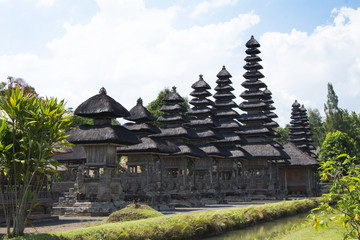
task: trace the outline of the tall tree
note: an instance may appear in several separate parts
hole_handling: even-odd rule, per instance
[[[0,182],[1,186],[0,193],[3,211],[5,215],[8,235],[17,236],[24,234],[25,222],[30,214],[32,209],[38,203],[38,195],[42,190],[46,190],[47,175],[57,166],[57,162],[53,161],[48,161],[53,155],[55,151],[63,146],[66,137],[65,130],[69,122],[65,115],[64,101],[59,101],[54,98],[39,98],[33,94],[25,93],[24,89],[20,90],[19,85],[14,88],[7,88],[0,97],[0,108],[2,112],[0,123]],[[11,234],[11,225],[13,229]]]
[[[326,134],[324,124],[320,113],[318,109],[308,109],[308,115],[309,125],[312,135],[313,142],[313,146],[318,149],[320,148],[325,138]]]
[[[324,111],[326,115],[325,126],[327,132],[333,132],[338,131],[336,130],[342,131],[341,127],[342,125],[342,111],[343,110],[338,107],[338,97],[335,92],[332,84],[328,82],[328,87],[327,102],[324,106]]]
[[[30,94],[37,96],[38,94],[36,93],[35,88],[28,84],[24,79],[20,78],[13,77],[8,75],[7,82],[1,82],[0,85],[0,92],[3,93],[7,89],[14,89],[18,87],[21,90],[25,92],[23,93]]]

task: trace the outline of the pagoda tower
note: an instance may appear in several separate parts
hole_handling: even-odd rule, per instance
[[[305,105],[300,106],[300,102],[299,104],[296,99],[295,101],[292,105],[291,120],[292,119],[290,123],[290,142],[291,142],[300,149],[304,152],[313,157],[316,158],[316,155],[311,151],[315,149],[311,143],[312,142],[310,129],[307,115],[307,111],[304,106]]]
[[[181,150],[168,156],[163,156],[164,180],[163,188],[174,196],[185,195],[189,194],[189,192],[193,187],[193,177],[188,175],[193,173],[188,167],[193,165],[194,160],[200,158],[207,157],[206,153],[190,143],[189,142],[199,137],[198,136],[195,131],[185,126],[189,121],[185,115],[187,109],[180,104],[184,102],[184,100],[176,91],[176,87],[173,87],[171,92],[166,95],[163,100],[165,103],[160,109],[164,114],[156,120],[166,126],[160,128],[161,133],[152,135],[175,143],[179,148]]]
[[[216,92],[213,96],[215,100],[213,108],[213,118],[217,124],[216,128],[217,133],[221,135],[222,139],[212,142],[214,143],[230,153],[230,155],[223,159],[217,159],[217,175],[218,187],[225,195],[234,193],[234,188],[241,188],[238,177],[241,170],[241,161],[242,161],[251,157],[240,145],[246,142],[236,133],[242,129],[240,124],[236,119],[240,117],[237,111],[234,110],[239,107],[233,100],[236,96],[231,92],[235,89],[231,86],[232,82],[230,79],[232,76],[226,69],[224,65],[222,69],[217,75],[218,78],[216,82],[218,86],[214,87]]]
[[[135,199],[140,197],[141,199],[150,201],[161,190],[162,182],[162,175],[161,160],[160,156],[167,155],[180,151],[180,149],[174,144],[158,137],[150,136],[161,132],[159,128],[150,123],[155,120],[152,114],[143,106],[143,102],[141,98],[139,98],[136,105],[130,111],[130,116],[124,118],[132,122],[124,124],[124,127],[131,131],[140,139],[141,143],[124,147],[119,147],[117,150],[118,155],[126,155],[128,169],[126,181],[122,186],[126,186],[125,192],[129,197]]]
[[[223,138],[218,134],[217,134],[215,129],[216,125],[213,119],[213,113],[210,107],[214,105],[213,101],[207,99],[212,95],[209,91],[211,88],[204,80],[202,75],[200,75],[198,80],[192,86],[193,90],[190,94],[193,98],[189,103],[194,106],[188,110],[189,123],[185,124],[196,131],[198,138],[194,140],[194,144],[207,154],[208,157],[196,159],[193,166],[195,180],[194,180],[196,189],[205,195],[207,195],[215,191],[213,177],[213,163],[215,158],[223,158],[230,155],[230,153],[221,148],[212,142]]]
[[[258,49],[261,45],[252,37],[246,44],[247,49],[246,52],[248,56],[245,58],[246,64],[243,69],[247,70],[243,76],[246,80],[241,84],[246,90],[240,96],[245,100],[238,106],[246,113],[242,114],[239,120],[245,125],[239,134],[245,138],[248,144],[241,146],[254,157],[245,165],[246,172],[243,176],[249,191],[256,195],[266,195],[262,197],[272,197],[279,188],[277,184],[277,168],[271,169],[277,160],[287,159],[288,155],[283,150],[281,146],[272,139],[277,136],[273,128],[279,126],[271,119],[278,116],[271,111],[275,109],[271,104],[273,103],[270,92],[267,88],[266,84],[261,80],[265,76],[259,71],[263,68],[259,63],[262,59],[257,55],[262,52]]]
[[[120,180],[116,175],[118,166],[116,150],[117,147],[130,145],[139,143],[138,139],[133,133],[122,126],[118,126],[112,125],[112,119],[129,116],[129,113],[122,105],[106,94],[105,88],[101,88],[99,94],[95,95],[84,102],[77,107],[74,114],[81,117],[92,118],[94,123],[93,125],[82,125],[70,131],[68,139],[69,142],[83,147],[86,154],[86,162],[84,168],[80,167],[77,182],[77,192],[85,200],[100,202],[110,202],[110,200],[117,201],[122,200],[124,196]],[[82,175],[81,172],[87,172]]]

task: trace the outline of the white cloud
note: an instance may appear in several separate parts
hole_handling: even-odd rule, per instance
[[[202,1],[194,7],[194,9],[190,15],[193,17],[195,17],[199,15],[207,13],[213,9],[214,9],[226,6],[233,6],[239,1],[237,0],[204,0]]]
[[[13,75],[23,78],[37,90],[42,95],[56,96],[68,100],[68,106],[76,108],[79,104],[97,93],[101,87],[105,87],[109,95],[129,109],[135,105],[138,97],[142,97],[145,105],[155,99],[159,91],[166,87],[177,86],[179,93],[187,96],[191,91],[191,85],[198,80],[198,75],[203,73],[206,81],[214,87],[217,73],[221,70],[222,65],[226,64],[231,73],[235,67],[242,71],[239,61],[239,45],[243,45],[248,36],[243,38],[244,31],[259,22],[259,17],[251,13],[237,16],[227,22],[202,26],[195,26],[185,29],[175,29],[174,22],[179,18],[180,7],[172,7],[164,10],[156,9],[146,9],[143,1],[137,0],[98,0],[99,10],[88,24],[80,25],[64,24],[65,35],[50,42],[47,46],[51,53],[49,58],[41,58],[35,55],[0,56],[0,65],[8,71],[2,76]],[[236,84],[240,89],[240,81]]]
[[[266,82],[272,91],[281,124],[289,123],[291,106],[295,99],[304,104],[308,108],[318,108],[321,112],[327,99],[327,83],[329,82],[333,84],[335,91],[339,97],[339,106],[350,110],[359,112],[360,108],[359,104],[353,104],[359,101],[360,93],[360,9],[343,8],[333,11],[334,19],[332,24],[317,27],[313,33],[309,34],[294,30],[288,34],[272,32],[266,33],[260,39],[263,63],[264,68],[263,72],[266,77]]]
[[[52,7],[54,5],[55,1],[56,0],[37,0],[36,5],[38,7]]]

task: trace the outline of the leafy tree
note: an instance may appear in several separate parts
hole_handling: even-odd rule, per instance
[[[335,92],[331,83],[328,83],[328,96],[327,94],[328,99],[326,104],[324,105],[324,109],[326,116],[325,124],[326,132],[328,133],[337,131],[346,132],[347,128],[347,126],[345,125],[343,120],[344,110],[338,107],[338,97]]]
[[[35,90],[35,88],[31,86],[25,81],[21,78],[16,78],[8,75],[7,82],[1,82],[0,85],[0,90],[2,93],[7,89],[14,89],[18,87],[19,89],[23,91],[27,94],[31,94],[36,96],[38,95]]]
[[[171,92],[172,91],[168,88],[164,88],[166,89],[161,90],[158,95],[157,98],[148,104],[147,109],[156,119],[160,117],[163,113],[160,109],[165,103],[163,100],[167,94]],[[189,100],[185,97],[183,97],[185,101],[182,103],[180,104],[183,106],[187,109],[191,108],[190,107],[188,101]],[[156,122],[153,123],[158,126],[159,124]]]
[[[320,172],[321,170],[321,180],[333,182],[330,191],[326,196],[327,201],[312,211],[316,212],[319,210],[327,212],[334,212],[340,215],[336,218],[334,217],[328,220],[322,220],[313,213],[311,215],[314,221],[313,225],[317,230],[321,227],[324,228],[327,224],[328,221],[339,221],[344,227],[344,239],[353,238],[360,239],[360,167],[358,164],[359,160],[344,154],[338,156],[338,159],[333,158],[321,163]],[[335,202],[335,206],[333,207],[328,203]],[[343,159],[340,162],[339,159]]]
[[[324,140],[326,135],[325,130],[324,123],[323,123],[321,115],[318,109],[308,109],[308,115],[309,125],[312,135],[313,142],[313,146],[317,148],[320,148]]]
[[[355,144],[354,140],[351,138],[345,133],[338,131],[332,133],[332,132],[328,133],[321,147],[319,157],[321,161],[328,161],[337,158],[338,155],[343,154],[347,154],[351,156],[355,157],[358,155],[358,151]]]
[[[0,195],[5,216],[7,228],[7,232],[10,237],[23,235],[24,231],[25,223],[33,208],[38,202],[38,195],[42,190],[46,190],[46,186],[47,178],[50,173],[54,173],[54,168],[59,164],[54,161],[48,161],[53,155],[55,151],[65,145],[64,141],[66,137],[65,130],[69,123],[64,106],[64,101],[59,101],[54,98],[39,98],[32,94],[28,94],[17,86],[14,88],[7,88],[0,97],[0,107],[2,114],[0,121],[0,181],[1,186]]]
[[[289,135],[290,129],[290,125],[288,124],[284,127],[286,128],[282,128],[280,127],[276,128],[276,132],[279,133],[280,136],[279,137],[275,139],[278,143],[283,144],[284,144],[288,141],[290,137]]]

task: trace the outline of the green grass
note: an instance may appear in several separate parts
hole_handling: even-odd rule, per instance
[[[103,225],[53,234],[31,234],[19,239],[65,239],[74,240],[80,239],[84,240],[101,239],[127,239],[131,240],[144,239],[154,239],[158,240],[167,239],[196,239],[211,234],[219,234],[225,231],[244,228],[259,222],[269,221],[307,211],[318,206],[322,198],[311,199],[287,201],[244,208],[230,208],[211,211],[206,211],[156,217],[140,220],[103,224]]]
[[[107,223],[130,221],[149,218],[163,216],[163,214],[155,210],[147,205],[137,204],[129,204],[129,205],[122,209],[118,211],[112,213],[107,220]]]
[[[291,240],[323,240],[321,239],[328,240],[342,240],[343,236],[342,231],[345,229],[338,222],[328,221],[328,226],[324,228],[321,228],[317,231],[312,225],[312,221],[309,220],[303,224],[294,228],[290,231],[272,239]],[[329,219],[334,216],[336,217],[336,215],[329,213],[321,215],[321,219]]]

